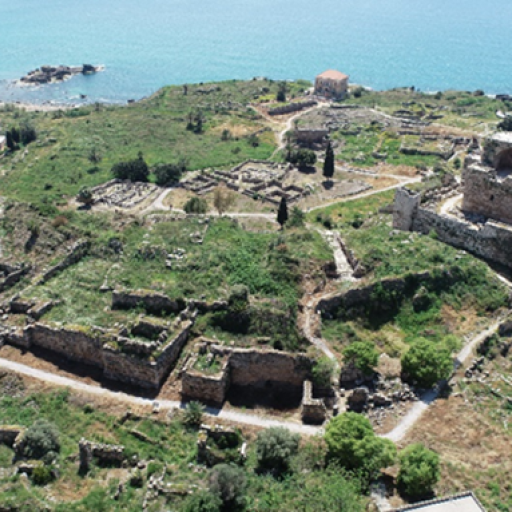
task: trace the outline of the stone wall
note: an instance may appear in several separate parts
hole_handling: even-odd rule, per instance
[[[101,463],[106,463],[108,464],[115,463],[120,465],[125,458],[124,450],[125,451],[124,446],[118,445],[98,443],[94,443],[83,438],[81,438],[79,442],[79,449],[80,471],[85,473],[89,470],[94,457]]]
[[[225,361],[221,369],[217,374],[211,375],[194,370],[194,366],[198,357],[192,357],[185,368],[182,377],[182,395],[185,400],[199,400],[205,402],[221,406],[224,401],[229,387],[229,369],[228,371],[229,360]]]
[[[43,284],[56,275],[70,266],[78,262],[87,254],[90,247],[90,242],[87,240],[78,240],[73,246],[69,254],[62,261],[43,273],[36,282],[37,285]]]
[[[500,179],[495,171],[476,166],[472,166],[463,170],[464,190],[464,196],[462,208],[465,212],[475,213],[503,222],[512,224],[512,178],[505,178]]]
[[[306,108],[311,107],[317,104],[316,100],[306,100],[308,101],[294,102],[287,105],[279,107],[271,108],[267,111],[269,115],[281,115],[300,111]]]
[[[148,313],[159,315],[163,313],[176,313],[185,309],[186,305],[184,299],[176,299],[174,300],[163,294],[144,290],[115,290],[112,294],[112,309],[135,309],[142,306]]]
[[[424,209],[419,209],[413,223],[412,230],[427,234],[434,230],[439,240],[483,258],[496,262],[512,269],[512,227],[490,221],[479,226],[454,218],[441,216],[434,212]]]
[[[102,347],[106,339],[106,335],[105,331],[99,329],[68,326],[64,327],[54,327],[41,323],[36,323],[26,327],[25,331],[32,346],[37,346],[60,354],[73,361],[80,362],[99,367],[103,367]]]
[[[23,276],[28,273],[31,269],[30,265],[25,266],[25,265],[14,267],[4,264],[0,264],[0,272],[4,273],[5,277],[2,279],[0,279],[0,293],[10,288],[20,281]]]
[[[299,129],[294,131],[295,139],[300,143],[315,143],[322,142],[329,133],[329,131],[325,129]]]
[[[2,443],[12,447],[18,442],[20,441],[22,437],[26,430],[26,428],[21,426],[15,425],[0,425],[0,443]]]
[[[0,337],[8,343],[28,349],[32,346],[40,347],[63,356],[70,360],[102,369],[106,378],[123,382],[147,388],[158,388],[171,369],[188,338],[193,322],[193,318],[181,322],[174,335],[170,337],[164,346],[158,348],[156,352],[150,356],[143,357],[123,352],[116,333],[97,328],[75,327],[71,326],[61,327],[50,326],[42,323],[35,323],[28,326],[23,330],[19,329],[5,331]]]
[[[268,382],[285,390],[302,390],[304,381],[310,379],[313,361],[304,354],[294,354],[274,350],[238,349],[211,344],[209,348],[210,352],[220,358],[227,359],[220,372],[214,375],[208,375],[192,369],[196,359],[192,358],[185,368],[182,377],[182,393],[184,397],[219,404],[223,403],[230,386],[236,386],[241,388],[249,387],[253,390],[259,388],[264,390]]]
[[[439,240],[483,258],[499,263],[512,269],[512,227],[489,220],[482,224],[475,224],[453,217],[442,216],[431,210],[419,207],[420,196],[404,189],[400,189],[396,191],[394,207],[393,227],[400,230],[421,232],[426,235],[434,231]]]
[[[303,422],[308,423],[322,424],[326,420],[327,410],[324,401],[321,399],[317,399],[313,398],[313,387],[311,381],[304,381],[303,388],[302,410],[301,413]]]

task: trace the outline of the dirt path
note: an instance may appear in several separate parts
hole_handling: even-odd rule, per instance
[[[135,396],[120,392],[116,392],[97,386],[88,384],[40,370],[18,363],[6,359],[0,358],[0,367],[11,371],[55,385],[69,388],[73,390],[101,397],[136,405],[152,407],[156,403],[160,404],[160,409],[170,410],[183,408],[184,404],[178,401],[166,400],[153,400]],[[299,434],[314,435],[322,431],[322,427],[304,425],[296,422],[274,419],[262,416],[230,410],[224,410],[209,407],[205,410],[207,414],[221,419],[265,428],[277,426],[284,427]]]
[[[334,205],[339,203],[352,201],[371,196],[376,194],[381,193],[392,190],[414,183],[421,181],[421,177],[413,178],[403,178],[402,176],[402,181],[396,184],[381,189],[365,192],[351,196],[337,199],[337,200],[327,203],[312,207],[307,210],[309,212],[314,211]]]
[[[450,198],[445,201],[442,205],[440,209],[440,214],[443,215],[451,215],[450,213],[455,207],[462,199],[464,194],[460,194],[458,195]]]
[[[381,436],[391,440],[396,443],[400,441],[419,419],[429,406],[436,399],[446,383],[441,383],[437,389],[429,391],[422,396],[420,401],[416,402],[398,425],[390,432]],[[473,349],[487,337],[493,334],[498,328],[503,319],[500,319],[492,324],[491,326],[477,335],[463,347],[457,356],[454,363],[454,371],[461,367],[467,360],[471,356]]]

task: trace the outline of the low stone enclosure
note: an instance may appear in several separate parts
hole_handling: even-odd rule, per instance
[[[132,182],[128,180],[114,179],[92,188],[91,191],[93,195],[93,205],[102,205],[108,207],[115,207],[129,209],[138,205],[160,190],[158,186],[150,183],[136,182]]]
[[[196,174],[193,178],[182,182],[184,188],[200,195],[210,192],[221,182],[225,183],[227,187],[250,197],[258,196],[264,200],[273,204],[278,204],[283,196],[289,202],[295,202],[309,192],[301,187],[294,185],[283,186],[283,182],[293,168],[290,164],[282,164],[260,160],[248,160],[228,171],[215,170]]]
[[[221,346],[210,340],[202,339],[196,344],[194,353],[185,364],[181,372],[182,396],[184,400],[195,400],[221,407],[232,387],[241,390],[258,390],[262,393],[276,392],[288,398],[293,402],[298,398],[302,408],[302,415],[305,421],[322,423],[327,415],[327,408],[323,399],[314,399],[312,393],[311,374],[313,360],[304,354],[293,354],[275,350],[245,349]]]
[[[245,463],[247,456],[247,443],[243,439],[240,432],[230,427],[224,427],[217,425],[211,427],[207,425],[201,425],[198,436],[197,447],[197,461],[211,467],[221,463],[236,463],[241,464]]]
[[[23,328],[0,328],[0,345],[6,343],[26,349],[34,347],[49,350],[72,361],[100,368],[106,378],[150,389],[158,389],[177,359],[187,339],[197,312],[183,311],[173,324],[146,319],[142,319],[129,330],[125,326],[118,330],[108,330],[97,327],[69,326],[58,326],[35,322]]]

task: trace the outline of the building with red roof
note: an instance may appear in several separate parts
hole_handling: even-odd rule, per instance
[[[316,95],[325,97],[325,98],[337,100],[345,98],[347,94],[349,76],[335,70],[328,70],[316,76],[315,83],[315,87],[314,91]]]

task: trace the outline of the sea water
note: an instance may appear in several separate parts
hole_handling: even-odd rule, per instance
[[[333,68],[349,74],[351,81],[378,89],[406,86],[432,91],[453,88],[467,90],[481,89],[488,93],[512,93],[512,1],[506,0],[159,0],[0,0],[0,100],[35,102],[49,101],[76,102],[82,94],[90,101],[124,102],[149,95],[164,85],[264,76],[276,79],[314,78],[322,70]],[[79,76],[60,84],[40,87],[22,88],[13,86],[11,81],[44,64],[80,65],[85,63],[106,65],[105,71],[92,76]]]

